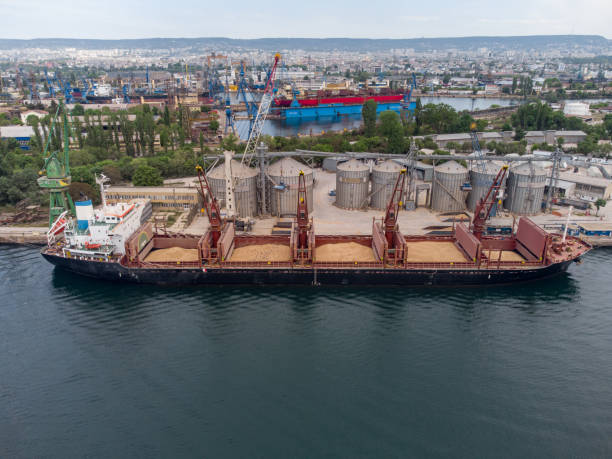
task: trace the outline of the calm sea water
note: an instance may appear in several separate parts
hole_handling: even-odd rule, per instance
[[[113,284],[71,276],[47,264],[33,248],[2,246],[0,254],[0,457],[337,457],[612,457],[612,251],[601,249],[588,254],[582,265],[555,279],[517,286],[460,289],[266,288],[163,288]]]

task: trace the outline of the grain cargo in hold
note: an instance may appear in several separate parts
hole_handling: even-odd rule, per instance
[[[319,262],[377,262],[372,248],[355,242],[348,242],[346,243],[332,243],[321,245],[315,249],[315,259]]]
[[[237,262],[283,262],[291,260],[291,250],[288,245],[276,244],[263,244],[259,245],[249,245],[237,248],[234,249],[230,258],[230,261]]]
[[[144,262],[193,262],[197,263],[199,259],[198,249],[189,249],[178,247],[171,247],[167,248],[154,250],[145,258]]]

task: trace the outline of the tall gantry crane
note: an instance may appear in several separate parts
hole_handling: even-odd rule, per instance
[[[265,89],[249,136],[247,142],[242,159],[241,164],[250,167],[254,155],[268,114],[273,100],[275,75],[277,67],[281,57],[278,52],[274,57],[274,62],[270,70]],[[225,158],[226,208],[227,214],[230,218],[235,216],[234,189],[236,184],[232,174],[231,165],[231,160],[233,156],[233,152],[229,151],[224,151]],[[259,189],[264,191],[264,184],[260,183]],[[260,203],[266,200],[261,198]],[[260,164],[261,169],[264,164]]]
[[[44,162],[43,170],[39,172],[38,184],[42,188],[49,191],[50,196],[49,215],[49,226],[52,227],[56,221],[68,212],[76,216],[74,204],[68,192],[71,181],[69,162],[69,144],[70,140],[67,114],[67,110],[63,102],[60,102],[55,114],[46,140],[45,147],[43,152]],[[58,121],[60,110],[61,112],[63,127],[63,155],[58,151],[49,152],[51,138],[55,125]]]
[[[258,108],[253,94],[249,90],[248,83],[246,79],[244,61],[241,61],[240,76],[238,87],[238,98],[244,102],[249,120],[248,136],[250,136],[255,118],[257,113]]]
[[[257,113],[254,120],[252,129],[249,136],[242,160],[242,163],[250,166],[253,157],[262,132],[265,121],[270,110],[271,105],[273,101],[275,76],[277,67],[282,56],[277,52],[274,57],[274,61],[269,73],[265,89],[260,102]]]

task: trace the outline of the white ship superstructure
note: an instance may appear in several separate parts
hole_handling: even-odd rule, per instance
[[[75,202],[76,219],[68,219],[65,226],[63,249],[65,256],[108,260],[113,257],[125,255],[125,243],[150,215],[151,207],[150,201],[144,200],[133,200],[127,203],[119,203],[112,205],[106,204],[104,185],[106,177],[102,176],[95,179],[100,186],[102,205],[100,209],[94,209],[92,201],[88,199]]]

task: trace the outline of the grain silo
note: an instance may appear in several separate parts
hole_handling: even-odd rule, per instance
[[[501,167],[494,163],[490,162],[485,162],[484,171],[481,171],[479,167],[474,167],[469,173],[472,189],[469,193],[467,199],[467,206],[470,211],[474,211],[480,199],[485,197],[489,190]],[[506,177],[502,185],[502,189],[505,187]]]
[[[402,168],[399,164],[391,160],[388,160],[376,165],[372,169],[372,183],[371,200],[370,205],[372,208],[384,210],[386,209],[396,183],[399,173]]]
[[[511,212],[520,215],[533,215],[541,212],[542,203],[546,179],[546,174],[544,170],[530,162],[521,164],[511,169],[508,177],[506,189],[506,199],[504,203],[504,207]]]
[[[431,206],[433,210],[442,212],[461,211],[465,209],[465,191],[462,190],[462,186],[468,181],[468,172],[466,168],[455,161],[451,160],[434,169],[434,178],[432,186],[432,191]]]
[[[235,160],[231,160],[232,176],[234,180],[234,198],[236,205],[236,214],[240,217],[251,217],[257,215],[257,179],[258,173],[256,169],[247,166]],[[221,207],[225,207],[225,193],[226,189],[225,170],[225,164],[222,163],[210,171],[207,175],[211,188]]]
[[[336,206],[347,209],[362,209],[368,206],[369,181],[370,169],[363,162],[353,159],[338,165],[336,175]]]
[[[296,216],[298,194],[299,178],[300,171],[304,171],[305,185],[306,185],[308,209],[310,213],[313,208],[313,173],[312,169],[300,163],[294,159],[288,157],[280,160],[271,165],[267,168],[270,202],[270,207],[272,215],[281,216]]]

